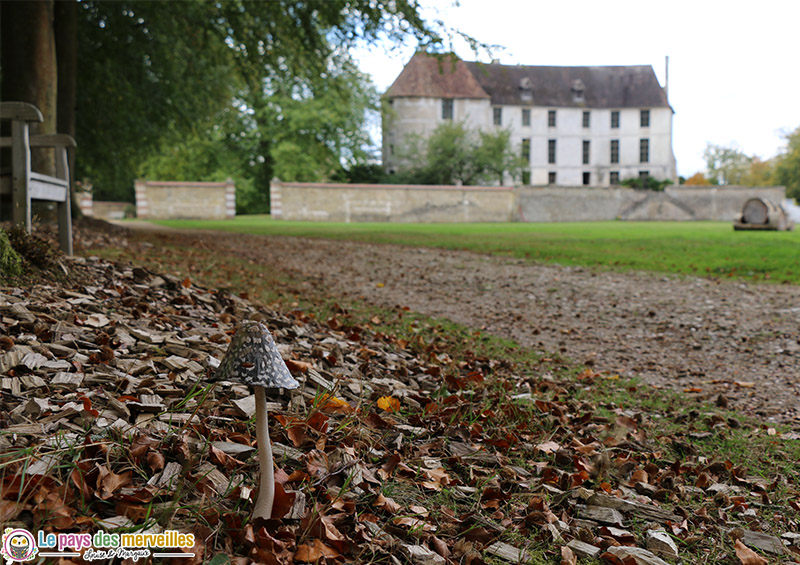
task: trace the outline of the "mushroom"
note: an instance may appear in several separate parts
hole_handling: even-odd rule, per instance
[[[245,321],[237,329],[216,373],[216,380],[235,380],[254,387],[256,403],[256,432],[260,469],[260,484],[258,498],[253,509],[253,518],[271,519],[275,488],[272,451],[269,436],[265,389],[295,389],[300,385],[291,375],[277,348],[274,340],[266,326],[257,321]]]

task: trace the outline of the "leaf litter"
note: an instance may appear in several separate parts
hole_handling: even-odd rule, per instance
[[[197,541],[193,563],[225,555],[235,563],[486,563],[535,561],[570,564],[593,558],[609,563],[716,562],[745,563],[800,562],[800,496],[797,473],[753,477],[739,464],[703,455],[701,443],[664,429],[663,416],[594,403],[591,391],[612,376],[586,369],[576,378],[466,351],[457,355],[433,335],[400,336],[376,330],[380,320],[361,320],[341,306],[324,322],[307,311],[271,309],[225,290],[207,289],[193,280],[94,257],[62,258],[70,279],[0,289],[2,348],[0,352],[0,517],[4,524],[49,532],[112,530],[159,532],[169,529],[195,533]],[[301,388],[270,400],[276,458],[276,503],[271,521],[249,521],[258,478],[251,390],[212,378],[238,321],[256,317],[268,325]],[[124,246],[118,238],[88,231],[80,236]],[[736,426],[722,418],[711,426],[719,435]]]

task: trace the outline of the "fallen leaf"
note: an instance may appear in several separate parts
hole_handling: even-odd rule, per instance
[[[556,453],[555,452],[561,449],[561,447],[558,443],[553,441],[550,441],[535,445],[537,449],[546,454]]]
[[[388,396],[384,396],[379,398],[377,402],[377,406],[381,409],[388,412],[395,412],[399,411],[400,407],[400,401],[394,397]]]
[[[296,561],[308,563],[316,563],[322,558],[338,559],[341,555],[334,549],[328,546],[318,539],[314,539],[312,543],[299,545],[293,559],[297,560]]]
[[[147,454],[147,464],[153,472],[158,471],[164,468],[166,462],[163,454],[159,452],[152,451]]]
[[[0,522],[5,523],[10,521],[16,517],[23,509],[23,505],[15,501],[0,500]]]
[[[121,474],[117,474],[111,471],[106,467],[97,463],[96,466],[99,471],[99,475],[97,479],[97,488],[96,493],[97,497],[103,500],[107,500],[112,497],[116,491],[131,482],[132,472],[130,471]]]
[[[320,411],[324,413],[337,414],[350,414],[353,412],[353,408],[345,401],[334,396],[330,395],[324,395],[320,400],[317,406]]]
[[[401,510],[401,505],[396,502],[390,497],[386,497],[381,493],[379,493],[374,503],[375,506],[389,513],[394,514]]]
[[[283,487],[279,482],[275,482],[274,499],[271,519],[275,520],[279,520],[289,512],[293,506],[295,501],[296,496],[295,492],[287,493]]]
[[[765,565],[769,562],[764,558],[749,548],[740,540],[736,540],[735,545],[735,553],[743,565]]]
[[[567,546],[561,546],[561,565],[577,565],[577,558],[571,548]]]
[[[308,370],[313,368],[312,364],[307,362],[289,359],[286,359],[285,363],[292,374],[299,374],[306,373]]]

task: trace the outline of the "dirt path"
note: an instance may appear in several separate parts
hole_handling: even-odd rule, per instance
[[[485,256],[466,252],[318,240],[202,233],[194,235],[206,246],[223,249],[317,283],[334,295],[358,296],[373,304],[408,306],[411,310],[492,332],[541,351],[558,352],[578,362],[590,364],[596,371],[609,371],[626,376],[638,375],[651,384],[708,396],[714,402],[720,394],[741,411],[775,421],[800,423],[800,288],[793,286],[760,285],[641,273],[603,273],[580,268],[528,264],[519,260]]]

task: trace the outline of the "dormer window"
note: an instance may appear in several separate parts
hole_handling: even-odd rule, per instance
[[[520,97],[521,101],[526,102],[533,102],[532,83],[531,79],[527,77],[523,77],[520,81],[519,90],[520,88]]]
[[[579,79],[575,79],[572,84],[571,90],[573,97],[573,101],[577,103],[583,103],[585,100],[584,96],[585,88],[584,83]]]

